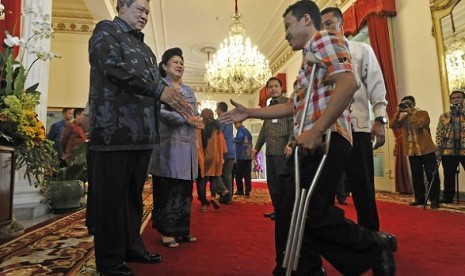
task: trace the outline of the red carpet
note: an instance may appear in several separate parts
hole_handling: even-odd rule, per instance
[[[238,275],[253,276],[270,275],[274,265],[274,223],[263,217],[263,213],[271,211],[265,183],[255,184],[250,198],[235,196],[234,205],[222,205],[218,211],[211,208],[206,212],[200,212],[198,201],[194,199],[192,217],[192,233],[200,240],[196,243],[182,244],[179,248],[171,249],[162,246],[159,235],[151,227],[150,220],[143,232],[143,237],[149,250],[163,254],[165,259],[161,264],[149,265],[131,263],[127,264],[139,275],[161,275],[165,276],[198,275]],[[397,235],[399,243],[399,251],[396,255],[397,265],[397,275],[439,276],[446,275],[463,275],[465,270],[465,238],[465,204],[449,204],[438,210],[434,210],[408,206],[406,195],[380,194],[378,204],[382,229]],[[64,216],[27,230],[25,234],[15,239],[0,242],[0,275],[95,275],[92,238],[87,235],[83,219],[84,210]],[[148,215],[152,205],[150,195],[144,201],[144,213]],[[340,275],[330,264],[324,263],[329,276]],[[349,218],[354,216],[353,206],[349,198],[349,205],[344,208]],[[371,275],[370,271],[364,275]]]
[[[228,206],[222,205],[219,210],[210,209],[204,213],[200,212],[198,200],[194,200],[191,225],[192,233],[199,239],[198,243],[182,244],[178,248],[170,249],[162,246],[158,233],[152,229],[149,223],[143,233],[144,239],[149,250],[161,253],[165,259],[161,264],[149,265],[130,263],[129,266],[139,275],[270,275],[274,265],[274,245],[273,222],[263,217],[263,213],[270,211],[270,204],[260,204],[236,202]],[[452,213],[439,210],[423,209],[400,204],[379,201],[378,206],[381,219],[382,230],[398,235],[399,249],[396,255],[397,267],[397,275],[463,275],[465,268],[464,260],[465,256],[465,240],[463,236],[465,232],[465,215]],[[353,218],[354,214],[353,206],[349,199],[349,205],[344,208],[348,217]],[[329,275],[341,275],[326,262],[325,267]],[[370,271],[365,275],[371,275]]]
[[[135,271],[136,275],[230,275],[270,275],[274,264],[274,223],[264,218],[263,214],[272,210],[268,199],[267,204],[260,203],[242,203],[248,200],[252,201],[256,198],[261,198],[261,195],[266,194],[268,190],[254,190],[250,199],[235,196],[236,201],[231,205],[221,205],[220,209],[215,210],[210,206],[207,212],[201,212],[199,201],[195,198],[192,207],[191,233],[198,238],[198,243],[181,243],[178,248],[167,248],[162,245],[160,236],[151,226],[151,222],[148,223],[143,233],[143,238],[149,251],[160,253],[164,256],[164,261],[156,265],[148,265],[132,263],[128,264]],[[264,186],[254,184],[254,189]]]
[[[397,275],[414,275],[431,276],[454,275],[463,275],[465,271],[465,266],[464,262],[465,258],[465,240],[463,236],[465,232],[465,215],[437,210],[426,209],[382,201],[378,201],[378,209],[380,217],[381,230],[397,235],[399,248],[396,254],[397,270]],[[347,217],[354,218],[355,211],[351,201],[349,205],[345,207]],[[336,270],[329,265],[325,265],[329,275],[340,275]],[[366,273],[366,275],[371,275],[371,273]]]

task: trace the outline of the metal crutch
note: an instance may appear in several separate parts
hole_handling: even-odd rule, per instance
[[[308,191],[305,189],[300,190],[300,169],[298,155],[300,148],[296,147],[294,158],[295,158],[295,198],[290,226],[283,263],[283,268],[286,268],[286,275],[290,275],[293,270],[297,270],[298,260],[298,256],[301,248],[307,215],[308,213],[308,207],[310,199],[327,158],[331,134],[331,129],[328,129],[326,133],[326,137],[325,141],[326,145],[325,151]],[[308,100],[311,93],[311,89],[316,68],[314,69],[310,77],[309,87],[306,94],[303,114],[306,114],[308,106]],[[302,116],[300,128],[298,134],[302,133],[302,129],[305,120],[305,116]]]

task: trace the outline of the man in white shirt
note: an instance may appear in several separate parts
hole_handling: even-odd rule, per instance
[[[349,49],[352,59],[354,71],[360,81],[360,86],[354,95],[354,100],[350,107],[351,113],[351,122],[353,129],[353,145],[350,158],[346,168],[346,174],[347,180],[351,185],[351,190],[355,207],[356,207],[358,223],[371,230],[379,231],[379,221],[375,198],[374,177],[373,150],[383,146],[385,142],[386,107],[387,105],[385,85],[381,69],[371,46],[365,43],[359,42],[349,41]],[[341,10],[335,7],[330,7],[321,11],[322,19],[322,28],[331,31],[335,31],[343,34],[343,16]],[[370,119],[370,103],[375,118],[373,125]]]

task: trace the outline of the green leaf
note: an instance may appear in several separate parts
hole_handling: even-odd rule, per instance
[[[37,83],[31,86],[24,91],[27,93],[31,93],[36,92],[39,85],[39,83]]]
[[[5,95],[9,95],[13,94],[13,84],[14,80],[13,75],[13,57],[11,53],[10,54],[7,59],[5,69],[5,74],[6,74],[5,78],[6,84],[5,91]]]
[[[25,71],[24,67],[20,65],[21,66],[17,67],[17,73],[16,77],[14,81],[14,91],[15,95],[18,95],[24,92],[24,86],[26,79]]]

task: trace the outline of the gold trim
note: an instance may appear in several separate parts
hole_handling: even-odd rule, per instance
[[[93,22],[89,22],[67,21],[59,21],[57,20],[52,22],[52,27],[55,33],[92,33],[93,29],[94,29],[95,25]]]
[[[445,50],[443,38],[443,33],[441,19],[447,16],[451,13],[453,9],[461,0],[430,0],[430,6],[433,24],[432,29],[432,34],[435,38],[436,44],[439,69],[441,86],[442,97],[443,101],[443,109],[448,111],[449,105],[449,95],[448,78],[445,60]]]

